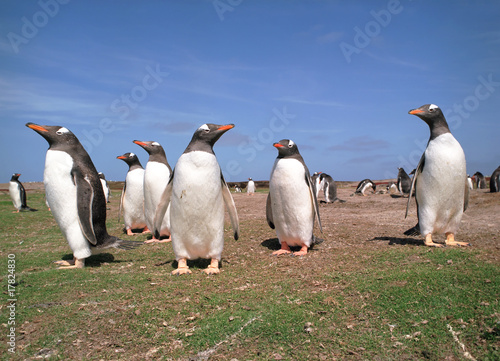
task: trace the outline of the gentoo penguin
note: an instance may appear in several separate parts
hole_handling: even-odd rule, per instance
[[[467,175],[467,183],[470,190],[474,189],[473,184],[472,177],[471,179],[470,175]],[[491,186],[491,183],[490,184]]]
[[[357,185],[355,193],[351,195],[361,195],[366,196],[365,192],[368,188],[372,187],[374,193],[376,190],[376,186],[374,182],[373,182],[369,179],[365,179],[360,182]]]
[[[477,171],[473,176],[475,178],[476,182],[476,188],[479,189],[485,189],[487,188],[486,181],[484,176],[481,172]]]
[[[132,231],[134,229],[142,229],[142,233],[146,233],[149,232],[146,222],[144,210],[144,174],[145,172],[137,156],[133,153],[130,152],[116,157],[122,160],[129,166],[122,192],[120,206],[120,215],[123,210],[124,225],[127,235],[135,235]]]
[[[179,158],[157,210],[155,218],[155,233],[158,238],[161,224],[170,202],[170,228],[173,249],[178,263],[178,268],[171,273],[177,275],[191,273],[187,264],[187,260],[202,258],[211,259],[210,266],[203,271],[208,274],[219,274],[219,264],[224,243],[224,203],[227,207],[234,233],[235,241],[239,236],[239,223],[235,205],[213,150],[214,144],[226,131],[233,128],[233,124],[226,125],[202,124],[195,132],[189,144],[183,154]]]
[[[321,183],[320,176],[322,172],[316,172],[311,176],[311,180],[315,190],[315,194],[317,201],[319,198],[319,193],[321,190]]]
[[[281,246],[280,250],[273,252],[273,255],[291,254],[290,246],[300,246],[301,250],[292,254],[301,256],[307,254],[309,247],[317,242],[313,234],[314,222],[316,217],[321,231],[322,231],[317,199],[309,171],[295,143],[291,140],[284,139],[272,145],[279,151],[271,172],[269,184],[269,192],[266,205],[266,216],[269,226],[276,231]]]
[[[491,193],[500,191],[500,165],[492,174],[490,178],[490,191]]]
[[[21,174],[16,173],[13,174],[9,183],[9,190],[10,196],[14,206],[16,209],[15,213],[18,213],[20,211],[37,211],[37,209],[30,208],[27,204],[26,192],[24,187],[18,179]]]
[[[333,203],[338,200],[341,204],[347,202],[338,198],[337,197],[337,185],[336,183],[331,176],[325,173],[321,173],[319,177],[320,181],[320,188],[323,189],[324,193],[324,198],[325,200],[320,202],[329,203]]]
[[[399,192],[396,184],[393,182],[392,182],[388,184],[386,188],[388,193],[392,196]]]
[[[399,169],[398,167],[397,188],[398,190],[402,196],[409,195],[410,190],[412,181],[408,174],[405,171],[401,166]]]
[[[162,195],[168,183],[172,170],[167,160],[165,152],[162,146],[157,141],[144,141],[134,140],[133,142],[147,151],[149,155],[144,174],[144,210],[147,226],[150,230],[154,229],[154,219],[157,207],[160,201]],[[166,242],[170,242],[170,211],[167,209],[160,231],[160,239],[155,239],[154,233],[151,240],[144,241],[145,243]]]
[[[106,203],[109,203],[110,188],[109,187],[106,179],[104,173],[100,172],[98,172],[98,175],[100,179],[100,181],[102,185]]]
[[[427,104],[408,112],[409,114],[416,115],[427,123],[430,129],[430,138],[425,151],[420,160],[413,178],[411,192],[414,188],[417,205],[418,222],[415,227],[405,232],[406,235],[414,235],[419,233],[425,237],[425,246],[441,247],[444,245],[433,243],[432,234],[446,233],[446,245],[455,245],[462,246],[469,245],[468,243],[455,241],[455,234],[458,229],[463,213],[467,209],[469,192],[467,180],[465,155],[461,146],[451,133],[442,111],[437,105]],[[405,218],[407,217],[411,196],[408,200]]]
[[[234,189],[235,187],[235,192],[237,193],[241,193],[242,191],[240,186],[239,185],[235,185]]]
[[[255,182],[251,179],[253,178],[248,178],[247,190],[247,194],[250,195],[254,195],[256,189],[255,184]]]
[[[91,159],[75,135],[65,127],[57,126],[37,125],[29,122],[25,125],[48,140],[49,146],[46,156],[44,175],[44,183],[47,199],[54,217],[73,252],[74,260],[70,261],[56,261],[63,268],[83,268],[85,264],[85,259],[95,251],[111,247],[125,249],[132,249],[140,246],[142,242],[125,241],[113,236],[109,235],[106,229],[106,205],[103,191],[97,172]]]

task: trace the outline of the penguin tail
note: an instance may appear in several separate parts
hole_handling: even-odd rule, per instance
[[[417,225],[411,228],[404,232],[404,235],[409,236],[419,236],[421,235],[420,230],[418,222]]]
[[[334,199],[340,202],[338,203],[346,203],[346,201],[338,198]]]
[[[312,245],[318,245],[324,242],[325,240],[321,238],[315,237],[313,235],[313,240]]]
[[[101,246],[97,246],[97,248],[114,248],[126,250],[131,250],[137,248],[145,243],[141,241],[137,241],[123,240],[118,238],[114,236],[109,236],[109,237]]]
[[[39,210],[35,209],[34,209],[28,206],[24,206],[26,207],[22,207],[20,210],[20,211],[24,211],[26,212],[28,211],[35,212]]]

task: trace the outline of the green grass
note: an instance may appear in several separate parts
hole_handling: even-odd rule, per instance
[[[2,328],[1,359],[33,359],[44,352],[52,355],[49,359],[77,359],[90,360],[113,359],[202,359],[209,354],[213,360],[306,360],[465,360],[462,351],[449,330],[449,324],[476,360],[499,360],[499,294],[500,274],[498,265],[482,261],[481,249],[430,249],[420,246],[319,249],[300,259],[288,257],[274,258],[261,242],[274,236],[262,220],[240,219],[242,230],[247,230],[238,242],[232,241],[228,230],[221,275],[208,277],[198,271],[207,265],[202,261],[191,263],[193,275],[177,277],[171,276],[174,257],[170,244],[148,245],[129,252],[114,250],[89,258],[85,270],[57,270],[52,261],[71,257],[70,250],[44,203],[43,194],[29,192],[29,204],[39,212],[15,214],[6,194],[0,195],[2,285],[7,288],[7,254],[15,254],[17,288],[16,326],[17,348],[14,355],[7,352],[6,327]],[[114,192],[108,218],[109,233],[128,239],[147,239],[144,235],[129,237],[121,233],[122,225],[117,222],[118,193]],[[4,312],[8,296],[5,291],[2,306]]]

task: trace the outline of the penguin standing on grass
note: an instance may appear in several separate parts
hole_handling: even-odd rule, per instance
[[[487,187],[486,179],[482,173],[478,171],[473,175],[473,179],[474,177],[476,181],[476,188],[479,189],[486,189]]]
[[[427,104],[409,112],[409,114],[416,115],[426,122],[430,129],[430,138],[426,149],[416,169],[408,201],[405,218],[408,212],[412,191],[416,190],[415,194],[417,205],[418,222],[416,226],[405,232],[405,235],[416,235],[420,234],[425,237],[425,246],[440,247],[444,245],[433,242],[432,235],[446,233],[446,245],[467,246],[471,244],[455,241],[455,234],[458,229],[462,216],[468,205],[469,189],[467,182],[466,163],[464,152],[458,141],[452,135],[441,109],[437,105]]]
[[[499,167],[495,169],[490,178],[490,192],[492,193],[496,192],[500,192],[500,165]]]
[[[319,202],[330,203],[334,203],[335,201],[339,201],[340,203],[344,203],[347,201],[342,200],[337,197],[337,185],[336,183],[331,176],[325,173],[321,173],[319,178],[320,180],[320,188],[322,188],[324,192],[324,199],[326,200]]]
[[[235,205],[213,150],[214,143],[226,132],[235,126],[231,124],[227,125],[204,124],[196,130],[188,146],[177,162],[156,212],[155,219],[155,234],[158,239],[162,221],[170,203],[170,228],[173,249],[179,266],[171,274],[178,275],[191,273],[186,261],[201,258],[212,259],[209,267],[203,271],[208,274],[216,274],[220,272],[219,268],[224,242],[224,204],[228,210],[234,234],[235,241],[239,238],[239,223]]]
[[[110,189],[109,187],[106,179],[104,173],[100,172],[98,174],[102,185],[106,203],[109,203]]]
[[[412,181],[408,174],[406,173],[404,169],[400,167],[399,169],[398,167],[398,174],[397,181],[396,185],[398,190],[402,196],[408,195],[410,191]]]
[[[27,200],[25,188],[22,184],[18,179],[22,175],[18,173],[13,174],[9,183],[9,193],[14,206],[16,209],[15,213],[22,211],[38,211],[28,206],[27,205]]]
[[[124,224],[127,235],[136,235],[132,230],[141,229],[143,233],[147,233],[150,231],[147,227],[144,210],[144,170],[137,156],[133,153],[128,152],[116,158],[123,160],[129,167],[122,192],[119,213],[123,212]]]
[[[157,207],[160,202],[163,193],[171,176],[172,170],[167,160],[165,152],[162,146],[157,141],[142,141],[134,140],[133,142],[140,146],[148,152],[149,158],[144,173],[144,210],[147,226],[150,230],[154,230],[154,220]],[[148,243],[170,242],[170,211],[167,209],[160,231],[160,238],[157,239],[154,234],[151,240],[144,241]]]
[[[278,155],[272,169],[269,184],[269,192],[266,205],[266,216],[269,226],[276,231],[281,248],[272,255],[291,254],[290,246],[298,246],[302,249],[292,254],[299,256],[306,255],[310,246],[323,240],[314,238],[313,231],[315,219],[317,219],[321,231],[322,227],[319,215],[318,203],[309,171],[295,143],[291,140],[284,139],[272,145],[278,149]]]
[[[69,245],[73,252],[74,260],[70,261],[56,261],[60,268],[81,268],[85,267],[85,261],[93,252],[112,247],[129,250],[140,246],[142,242],[125,241],[108,234],[106,228],[106,206],[104,194],[97,172],[91,159],[75,135],[65,127],[40,125],[27,122],[26,126],[35,131],[48,141],[49,147],[46,156],[44,175],[44,182],[47,200],[50,205],[52,213]]]

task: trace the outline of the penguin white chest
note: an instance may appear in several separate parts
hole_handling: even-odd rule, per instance
[[[9,193],[13,203],[14,207],[18,210],[20,210],[22,205],[21,198],[20,194],[21,190],[19,186],[16,182],[9,182]]]
[[[147,224],[149,229],[154,229],[154,220],[156,209],[161,199],[161,197],[168,183],[170,176],[170,171],[166,165],[162,163],[151,161],[147,163],[144,175],[144,210]],[[162,223],[161,230],[167,229],[168,232],[169,224],[169,209],[165,214],[164,220]]]
[[[172,243],[177,259],[182,258],[194,259],[199,258],[215,258],[220,259],[224,242],[224,204],[222,195],[220,167],[214,155],[203,151],[193,151],[181,155],[175,168],[170,208],[170,215]]]
[[[466,163],[464,153],[459,143],[449,132],[430,141],[425,152],[425,161],[422,173],[418,176],[416,188],[416,196],[419,207],[419,223],[422,234],[435,233],[455,232],[458,228],[463,212],[466,181]]]
[[[270,190],[273,218],[277,233],[280,243],[285,242],[290,246],[298,246],[304,244],[308,246],[312,243],[313,237],[314,215],[314,205],[310,190],[306,180],[305,169],[301,162],[294,159],[277,159],[274,166],[270,179]]]
[[[81,230],[79,221],[77,197],[77,190],[71,174],[73,167],[73,158],[67,153],[62,151],[48,150],[46,154],[46,158],[44,174],[44,183],[47,201],[50,205],[52,213],[65,238],[68,242],[72,250],[75,257],[80,259],[89,257],[91,253],[90,245],[84,236]]]
[[[123,202],[124,221],[126,228],[144,228],[146,225],[144,211],[144,169],[140,168],[127,172],[126,181],[126,189]]]

